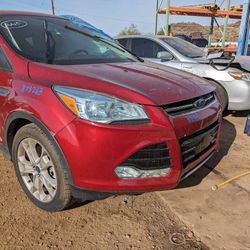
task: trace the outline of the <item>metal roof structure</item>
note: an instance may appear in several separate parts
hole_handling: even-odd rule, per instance
[[[171,6],[171,0],[165,0],[166,7],[162,9],[159,5],[159,0],[156,0],[156,14],[155,35],[158,31],[158,15],[162,14],[166,15],[166,24],[164,30],[165,35],[169,35],[169,23],[170,15],[194,16],[205,17],[210,17],[211,19],[210,31],[209,40],[209,46],[212,42],[212,37],[214,29],[214,24],[216,24],[221,32],[222,36],[221,41],[223,48],[225,44],[229,19],[236,19],[240,20],[242,17],[242,12],[243,8],[241,5],[235,6],[231,6],[231,0],[214,0],[214,3],[209,4],[205,4],[185,6],[178,7],[174,6]],[[225,18],[223,31],[219,24],[216,19],[219,18]],[[221,9],[221,7],[226,1],[226,9]]]
[[[224,18],[228,16],[229,16],[230,19],[241,19],[242,15],[242,11],[225,10],[213,9],[203,8],[185,7],[178,7],[170,6],[169,9],[169,14],[172,15],[177,15],[194,16],[207,17],[211,17],[213,16],[217,18]],[[158,14],[165,14],[167,13],[167,9],[162,9],[158,11]]]

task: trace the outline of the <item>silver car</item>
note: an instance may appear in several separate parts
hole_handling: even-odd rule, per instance
[[[220,60],[213,64],[203,55],[205,54],[204,50],[190,43],[179,38],[162,36],[157,37],[155,36],[145,36],[137,35],[135,36],[130,36],[116,37],[115,39],[121,44],[135,54],[145,59],[168,66],[180,69],[194,74],[207,79],[216,87],[221,98],[223,109],[226,109],[234,111],[245,110],[250,110],[250,73],[245,70],[237,63],[233,63],[227,68],[228,61]]]

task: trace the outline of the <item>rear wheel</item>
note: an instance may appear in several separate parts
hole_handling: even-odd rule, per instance
[[[219,96],[221,103],[223,113],[224,112],[226,112],[228,107],[229,98],[228,97],[227,91],[218,83],[212,80],[208,80],[216,89],[216,91]]]
[[[42,209],[49,211],[59,211],[65,209],[70,204],[71,198],[71,191],[67,174],[63,167],[63,163],[60,158],[56,148],[51,140],[47,137],[43,131],[34,124],[29,124],[22,127],[16,134],[14,138],[12,150],[12,157],[14,164],[17,177],[24,191],[33,203]]]

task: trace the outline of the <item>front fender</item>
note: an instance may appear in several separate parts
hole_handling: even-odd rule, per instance
[[[20,111],[15,111],[9,115],[5,124],[5,143],[1,148],[6,157],[10,160],[12,160],[11,153],[11,148],[13,148],[8,145],[8,138],[10,131],[11,133],[10,129],[13,123],[18,122],[18,120],[23,119],[38,126],[46,135],[51,141],[57,150],[63,163],[63,167],[66,172],[67,172],[69,179],[69,183],[73,186],[74,184],[72,174],[69,167],[66,159],[60,146],[55,137],[51,132],[41,121],[31,114],[26,112]]]

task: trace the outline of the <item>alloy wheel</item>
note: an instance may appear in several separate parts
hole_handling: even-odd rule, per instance
[[[24,138],[20,143],[18,147],[17,153],[18,165],[19,171],[23,181],[31,194],[39,201],[44,203],[48,203],[52,201],[55,197],[57,189],[57,178],[55,168],[52,159],[49,154],[46,150],[44,146],[38,141],[32,138]]]

